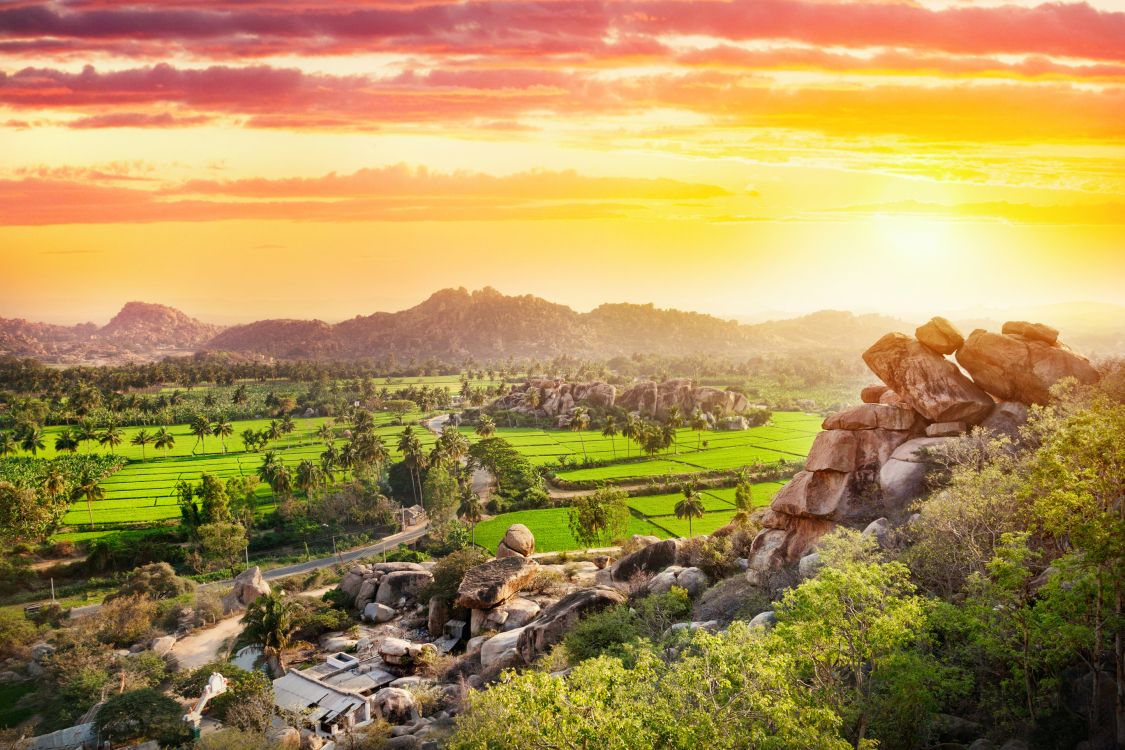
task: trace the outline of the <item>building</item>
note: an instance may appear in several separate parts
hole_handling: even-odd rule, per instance
[[[376,657],[364,661],[344,652],[327,656],[326,662],[302,671],[294,670],[274,681],[275,703],[279,709],[302,717],[305,724],[321,736],[333,739],[353,728],[369,723],[373,717],[369,698],[380,688],[394,680],[395,676],[379,668],[382,662]]]

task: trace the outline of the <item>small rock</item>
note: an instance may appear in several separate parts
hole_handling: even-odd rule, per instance
[[[387,605],[374,602],[370,602],[365,607],[363,613],[363,619],[377,623],[382,623],[387,622],[395,617],[396,611],[391,607]]]
[[[953,422],[941,422],[930,424],[926,429],[926,435],[929,437],[947,437],[958,436],[965,433],[968,429],[966,423],[958,421]]]
[[[953,354],[964,342],[964,338],[954,325],[943,317],[938,316],[933,318],[929,321],[916,329],[915,336],[921,343],[931,350],[939,354],[946,355]]]
[[[749,627],[757,627],[770,628],[776,624],[777,620],[775,612],[771,610],[766,610],[755,616],[749,623]]]
[[[371,696],[370,703],[375,712],[379,717],[392,724],[403,724],[416,720],[418,716],[417,707],[413,696],[409,691],[399,688],[387,687],[379,690]]]
[[[822,566],[819,553],[813,552],[801,558],[798,564],[798,571],[801,578],[806,579],[815,576]]]
[[[169,653],[176,642],[175,636],[163,636],[155,639],[151,642],[151,650],[159,656],[163,656]]]

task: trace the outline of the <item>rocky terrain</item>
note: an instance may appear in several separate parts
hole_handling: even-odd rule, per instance
[[[1087,384],[1097,381],[1098,373],[1085,358],[1058,340],[1058,331],[1043,324],[1012,321],[1004,324],[1000,334],[977,329],[966,338],[946,319],[938,317],[917,328],[914,337],[894,332],[882,337],[862,354],[866,364],[883,382],[865,388],[860,396],[864,403],[828,417],[807,458],[805,468],[777,493],[763,521],[765,528],[755,540],[749,564],[753,570],[765,571],[792,563],[808,552],[819,538],[840,524],[861,528],[871,522],[898,523],[924,489],[926,451],[977,426],[1012,434],[1026,419],[1029,404],[1046,404],[1051,386],[1066,377]]]
[[[0,356],[31,357],[56,363],[99,363],[129,361],[151,361],[171,354],[195,351],[221,332],[221,327],[203,323],[173,308],[162,305],[142,302],[128,302],[103,328],[91,323],[66,326],[30,322],[20,319],[0,319]]]

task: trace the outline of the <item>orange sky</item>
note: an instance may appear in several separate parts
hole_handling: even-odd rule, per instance
[[[534,293],[584,310],[603,301],[645,301],[733,316],[834,307],[902,313],[1079,300],[1125,303],[1125,13],[1122,3],[867,2],[859,0],[634,0],[529,2],[200,0],[126,4],[107,0],[14,1],[0,6],[0,316],[58,321],[105,320],[128,299],[165,302],[209,321],[228,322],[272,316],[338,318],[413,305],[438,287],[491,285],[509,293]]]

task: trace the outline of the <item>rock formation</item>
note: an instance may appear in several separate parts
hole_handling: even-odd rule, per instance
[[[529,557],[535,552],[535,537],[528,527],[522,524],[513,524],[507,530],[497,549],[496,558],[515,557]]]
[[[264,580],[261,570],[257,565],[240,573],[233,581],[231,592],[222,598],[222,603],[225,611],[229,613],[244,608],[261,596],[270,594],[271,590],[269,584]]]
[[[432,575],[422,564],[401,562],[356,565],[345,574],[338,587],[346,595],[356,609],[373,619],[386,616],[386,608],[392,609],[413,600],[425,585],[432,580]],[[367,609],[370,603],[380,604],[384,607]]]
[[[819,538],[840,523],[860,529],[878,519],[889,528],[925,490],[926,449],[932,449],[978,425],[997,432],[1015,433],[1027,418],[1027,404],[1047,402],[1051,385],[1068,376],[1088,385],[1099,377],[1088,361],[1058,341],[1058,331],[1040,323],[1006,322],[1000,335],[976,329],[967,339],[945,318],[935,318],[916,329],[916,339],[897,332],[884,335],[862,355],[865,363],[884,383],[863,388],[860,404],[827,417],[802,470],[776,494],[748,557],[751,574],[797,561],[813,547]],[[955,353],[956,362],[945,357]]]

